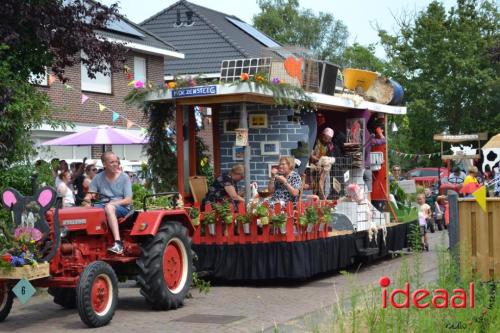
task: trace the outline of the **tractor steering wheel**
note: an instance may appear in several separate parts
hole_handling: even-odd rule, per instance
[[[90,191],[85,194],[90,194],[92,195],[91,202],[90,201],[91,206],[95,206],[96,204],[100,204],[104,205],[110,202],[111,200],[111,198],[101,193],[97,192],[92,192]]]

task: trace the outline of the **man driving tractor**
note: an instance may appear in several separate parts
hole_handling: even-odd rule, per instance
[[[104,168],[104,172],[97,174],[90,184],[89,191],[85,197],[82,204],[85,206],[89,206],[94,193],[98,193],[106,198],[109,198],[110,201],[106,203],[96,204],[93,206],[104,208],[107,218],[109,227],[113,235],[115,241],[113,246],[107,250],[117,254],[123,254],[123,245],[120,237],[118,223],[118,218],[126,216],[129,213],[132,202],[132,187],[130,179],[125,173],[121,172],[118,158],[115,153],[108,151],[102,154],[101,158]]]

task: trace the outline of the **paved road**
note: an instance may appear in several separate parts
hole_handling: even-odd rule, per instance
[[[186,300],[184,308],[163,312],[152,311],[141,296],[138,289],[129,284],[123,285],[119,292],[119,305],[113,321],[107,326],[94,330],[100,332],[187,332],[192,333],[201,332],[205,333],[216,332],[258,332],[267,331],[272,332],[275,325],[279,326],[279,332],[307,332],[311,326],[307,319],[325,307],[334,304],[337,296],[347,292],[352,284],[349,277],[341,274],[333,274],[317,278],[306,283],[257,285],[220,285],[212,286],[210,293],[206,295],[193,291],[193,298]],[[53,303],[49,295],[45,294],[36,297],[24,306],[16,300],[10,316],[0,325],[0,332],[45,332],[88,331],[80,319],[76,310],[66,310]],[[376,285],[383,274],[395,278],[402,261],[400,257],[381,261],[370,265],[352,269],[356,283],[361,286],[372,283]],[[437,232],[431,235],[431,251],[423,254],[422,270],[425,279],[430,280],[437,276],[437,243],[447,244],[447,232]]]

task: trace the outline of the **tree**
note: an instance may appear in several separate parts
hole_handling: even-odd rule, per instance
[[[63,83],[67,80],[63,74],[66,67],[79,65],[81,60],[87,66],[89,76],[94,77],[95,73],[121,70],[123,64],[125,49],[123,45],[111,42],[99,37],[98,31],[106,29],[108,23],[117,19],[117,5],[106,7],[96,2],[88,0],[73,0],[69,1],[59,0],[4,0],[0,9],[0,78],[0,168],[4,168],[17,161],[25,159],[33,150],[29,131],[42,123],[56,124],[51,121],[51,110],[47,96],[35,90],[28,82],[29,74],[44,75],[47,69],[58,77]],[[81,51],[86,54],[86,58],[80,59]]]
[[[440,133],[447,129],[451,134],[487,131],[493,134],[500,128],[498,46],[500,42],[498,7],[490,1],[458,0],[456,5],[447,12],[441,3],[434,1],[423,11],[417,14],[414,18],[398,20],[399,31],[395,36],[379,29],[379,35],[388,56],[388,73],[402,84],[406,91],[405,96],[408,113],[407,119],[401,119],[399,137],[397,144],[398,148],[420,153],[435,152],[438,147],[432,138],[434,133]]]
[[[347,47],[344,51],[342,57],[342,63],[343,67],[349,67],[356,68],[378,72],[382,73],[385,69],[385,63],[373,54],[375,54],[375,45],[371,44],[365,47],[355,42],[353,45]]]
[[[259,0],[258,2],[261,12],[254,16],[253,21],[255,27],[280,43],[286,45],[299,46],[313,51],[316,57],[338,63],[342,63],[342,55],[347,45],[347,40],[349,35],[347,27],[341,21],[334,18],[331,14],[320,12],[317,16],[309,9],[300,9],[298,0]]]

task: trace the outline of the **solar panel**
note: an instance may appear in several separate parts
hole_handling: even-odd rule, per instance
[[[268,47],[279,47],[282,45],[280,45],[270,38],[252,26],[242,21],[233,18],[227,17],[225,18],[237,27],[250,35],[259,41],[259,42]]]
[[[142,38],[146,37],[144,35],[129,24],[121,20],[115,20],[108,22],[107,27],[108,29],[122,33],[127,34],[138,37]]]

